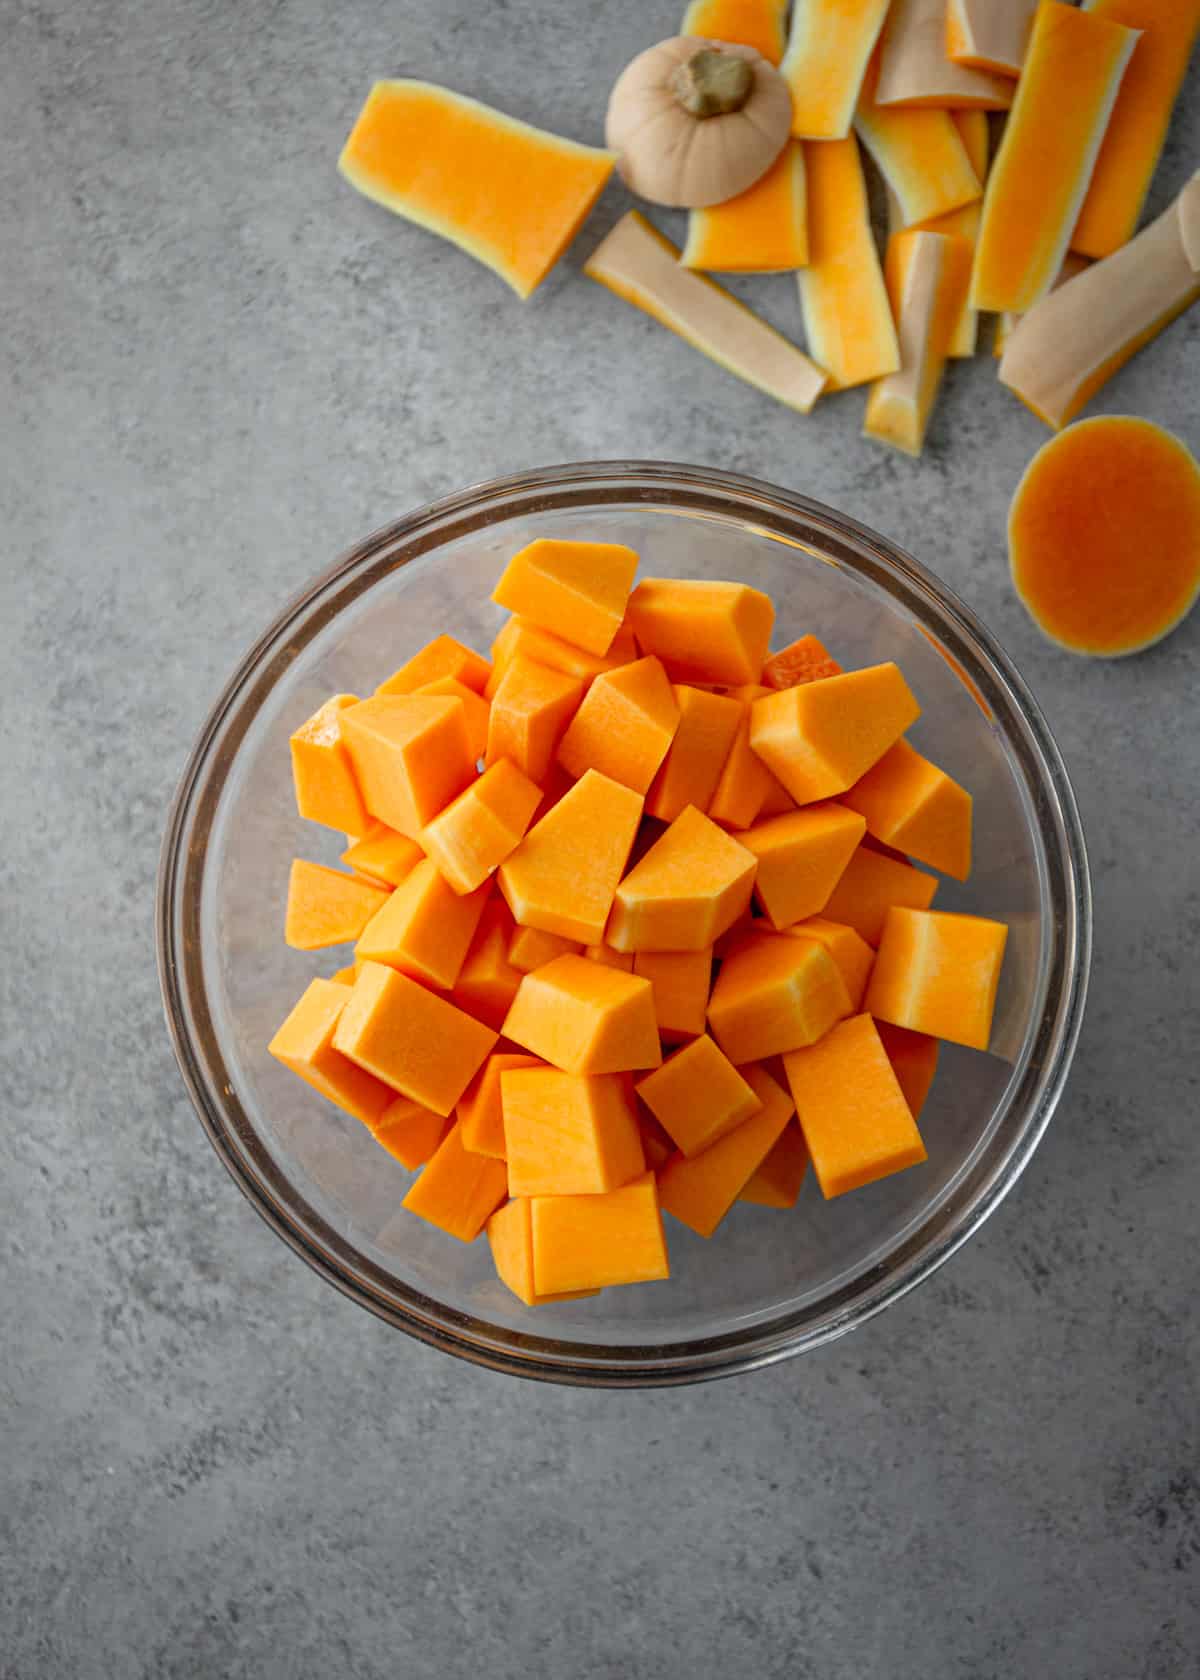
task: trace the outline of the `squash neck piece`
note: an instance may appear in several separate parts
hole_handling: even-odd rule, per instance
[[[670,79],[671,91],[683,109],[698,119],[733,113],[741,109],[750,97],[755,81],[753,68],[744,58],[709,48],[702,48],[675,69]]]

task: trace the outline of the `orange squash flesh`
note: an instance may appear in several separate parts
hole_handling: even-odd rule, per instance
[[[492,667],[485,693],[487,699],[492,700],[511,660],[521,657],[579,679],[585,687],[599,674],[635,660],[638,655],[631,632],[623,625],[605,655],[594,655],[514,614],[507,622],[492,645]]]
[[[790,1096],[763,1068],[755,1065],[740,1070],[761,1104],[759,1110],[697,1155],[675,1154],[658,1173],[659,1196],[661,1207],[705,1238],[711,1237],[742,1191],[751,1175],[759,1168],[779,1140],[795,1108]]]
[[[380,696],[412,694],[441,679],[452,679],[482,696],[490,675],[490,666],[487,660],[449,635],[443,634],[435,638],[376,688],[375,693]]]
[[[755,936],[725,959],[713,989],[709,1007],[709,1023],[718,1045],[735,1065],[760,1060],[815,1042],[849,1011],[849,998],[838,968],[826,948],[813,941],[785,936]]]
[[[760,823],[741,836],[741,842],[758,860],[754,892],[771,926],[780,931],[822,910],[863,835],[866,824],[861,814],[831,801],[819,802]]]
[[[955,64],[1001,76],[1019,77],[1024,61],[1038,0],[948,0],[945,31],[946,54]]]
[[[531,1210],[535,1290],[540,1295],[551,1295],[668,1278],[670,1270],[654,1174],[648,1173],[631,1184],[600,1195],[533,1197]]]
[[[806,144],[809,209],[809,262],[796,276],[809,351],[828,373],[828,390],[840,390],[878,378],[899,368],[899,345],[871,227],[865,181],[857,141],[852,134],[844,139]]]
[[[1200,297],[1200,176],[1197,172],[1166,211],[1127,244],[1043,297],[1011,330],[998,375],[1040,419],[1056,429],[1071,421],[1097,391],[1135,354]]]
[[[395,1096],[390,1087],[339,1053],[333,1046],[334,1033],[352,988],[330,980],[314,979],[269,1043],[268,1052],[331,1102],[371,1127],[378,1125]]]
[[[422,830],[419,843],[456,894],[471,894],[479,888],[519,844],[540,801],[542,791],[508,759],[497,760]]]
[[[627,545],[543,538],[534,540],[512,557],[492,594],[493,601],[543,629],[595,655],[606,656],[621,625],[639,556]]]
[[[739,583],[645,577],[630,596],[628,619],[643,653],[658,657],[674,682],[727,685],[757,683],[767,652],[775,615],[773,602],[761,591]]]
[[[285,923],[285,942],[295,950],[315,950],[357,939],[372,918],[388,900],[389,892],[366,881],[305,860],[295,859],[290,868]]]
[[[761,814],[771,795],[776,778],[751,747],[750,736],[753,700],[772,692],[756,683],[740,689],[734,696],[742,708],[742,716],[707,812],[712,820],[728,828],[739,830],[751,827]]]
[[[780,690],[843,673],[843,669],[816,636],[806,634],[768,658],[762,667],[762,685],[773,690]]]
[[[901,739],[842,798],[842,804],[861,814],[871,835],[917,861],[963,881],[971,873],[972,799],[967,790]]]
[[[697,951],[679,952],[675,951],[639,952],[633,957],[633,972],[649,980],[653,988],[655,1012],[660,1036],[665,1042],[674,1042],[704,1033],[712,975],[713,953],[711,945]]]
[[[785,1126],[776,1143],[739,1192],[738,1201],[765,1207],[787,1210],[795,1205],[807,1171],[809,1157],[798,1123],[790,1122]]]
[[[596,771],[589,769],[531,830],[498,870],[499,887],[518,922],[585,944],[601,944],[615,893],[638,828],[643,802],[639,794]]]
[[[892,1024],[981,1050],[988,1048],[997,987],[1008,933],[1006,924],[985,918],[896,907],[889,909],[865,1002],[868,1013]]]
[[[889,0],[794,0],[789,42],[780,68],[792,94],[792,133],[797,138],[816,141],[842,140],[848,136],[864,77],[888,10]]]
[[[456,1115],[462,1126],[463,1146],[471,1152],[506,1159],[506,1150],[502,1103],[501,1076],[508,1071],[542,1067],[546,1065],[537,1058],[520,1053],[496,1052],[489,1056],[456,1105]]]
[[[737,919],[749,902],[756,869],[756,857],[699,811],[689,806],[617,887],[605,941],[618,951],[686,951],[708,948]]]
[[[1170,120],[1200,28],[1200,0],[1085,0],[1085,10],[1099,18],[1142,31],[1124,75],[1071,240],[1071,248],[1093,258],[1105,257],[1124,245],[1133,235],[1162,152]]]
[[[614,155],[548,133],[443,88],[416,80],[378,81],[372,89],[339,159],[339,172],[364,195],[454,243],[494,271],[524,299],[544,279],[576,234],[607,182],[615,163]]]
[[[464,1242],[471,1242],[480,1234],[490,1217],[507,1197],[507,1177],[504,1163],[491,1157],[470,1153],[463,1144],[461,1122],[452,1126],[405,1196],[401,1205],[422,1219]]]
[[[441,676],[413,691],[417,695],[456,698],[462,703],[470,756],[474,764],[485,755],[488,734],[490,711],[489,703],[477,692],[455,677]]]
[[[888,289],[899,332],[901,368],[872,385],[865,412],[863,433],[915,457],[920,455],[955,332],[959,328],[967,300],[972,254],[971,244],[954,236],[918,230],[892,235],[887,248],[886,269]]]
[[[533,1273],[532,1202],[527,1198],[515,1198],[492,1214],[487,1224],[487,1235],[497,1276],[527,1306],[560,1303],[594,1296],[599,1291],[592,1289],[571,1291],[552,1295],[539,1295],[534,1288]]]
[[[926,1149],[870,1015],[862,1014],[840,1023],[819,1044],[790,1053],[783,1059],[804,1138],[823,1195],[829,1199],[926,1160]]]
[[[1037,625],[1051,639],[1074,652],[1109,657],[1137,652],[1160,640],[1183,620],[1200,595],[1200,468],[1188,448],[1171,434],[1141,418],[1104,416],[1076,423],[1048,441],[1029,464],[1013,498],[1008,528],[1012,581]]]
[[[710,1037],[701,1035],[670,1056],[659,1069],[638,1082],[637,1093],[685,1157],[697,1156],[760,1109],[762,1100]]]
[[[919,705],[894,662],[888,662],[771,694],[753,703],[750,737],[752,747],[800,805],[836,796],[857,781],[920,715]]]
[[[880,45],[879,104],[998,110],[1008,109],[1013,97],[1013,80],[956,64],[946,53],[946,0],[892,0]]]
[[[688,237],[679,260],[686,269],[751,273],[785,272],[802,267],[808,262],[808,224],[806,176],[803,146],[791,140],[762,178],[742,193],[718,205],[689,212]]]
[[[496,1031],[501,1027],[519,987],[522,974],[507,961],[507,954],[514,925],[508,907],[501,899],[493,897],[485,906],[473,941],[461,968],[452,993],[453,1004]]]
[[[875,951],[856,929],[822,916],[811,916],[786,930],[790,936],[813,940],[827,950],[837,966],[846,988],[852,1014],[859,1012],[875,957]]]
[[[448,1116],[493,1047],[498,1034],[408,976],[379,963],[364,962],[335,1028],[332,1047],[397,1091],[437,1113]]]
[[[990,152],[990,139],[987,113],[981,110],[961,109],[949,113],[979,181],[986,183]],[[982,200],[978,199],[944,215],[932,217],[915,225],[919,230],[943,234],[966,241],[973,261],[982,214]],[[978,312],[969,305],[967,283],[959,316],[951,336],[947,354],[952,360],[973,357],[976,353],[978,337]],[[904,213],[894,194],[888,191],[889,232],[903,231]]]
[[[579,943],[542,930],[516,926],[513,931],[508,948],[508,959],[511,965],[522,973],[529,973],[564,954],[577,954],[580,949]]]
[[[595,678],[561,739],[557,760],[570,776],[580,777],[588,770],[597,771],[645,796],[670,746],[679,723],[679,712],[665,671],[659,659],[646,657]]]
[[[1002,358],[1011,336],[1022,317],[1015,312],[1005,311],[996,316],[993,338],[993,355],[998,360]],[[1052,286],[1051,292],[1068,282],[1089,267],[1089,259],[1073,251],[1068,251]]]
[[[938,888],[938,878],[862,845],[852,857],[826,905],[823,914],[828,920],[849,925],[870,945],[878,946],[889,909],[895,905],[925,909],[931,904]]]
[[[337,694],[328,700],[289,738],[297,810],[302,817],[356,836],[364,834],[370,823],[341,728],[341,716],[346,709],[359,703],[357,695]]]
[[[356,961],[384,963],[441,990],[454,987],[476,931],[491,889],[487,885],[468,895],[459,894],[442,876],[431,859],[425,857],[386,900],[363,929],[355,948]]]
[[[864,83],[854,120],[855,132],[874,161],[896,201],[900,229],[913,227],[980,200],[983,186],[949,111],[881,106],[876,102],[877,68],[874,62]]]
[[[677,683],[672,690],[680,721],[671,745],[646,795],[646,815],[672,822],[689,804],[704,812],[713,798],[743,717],[744,706],[737,699]]]
[[[423,857],[422,849],[416,842],[391,830],[384,824],[369,819],[368,829],[341,854],[341,861],[358,875],[386,889],[399,885]]]
[[[693,36],[754,47],[770,64],[779,65],[785,49],[788,0],[691,0],[684,14],[679,32],[683,36]]]
[[[583,697],[583,681],[518,655],[506,663],[491,701],[485,757],[488,767],[504,757],[510,759],[531,781],[544,786],[563,734]]]
[[[424,1165],[433,1155],[444,1138],[450,1126],[448,1119],[407,1098],[398,1096],[388,1106],[372,1129],[375,1141],[410,1171]]]
[[[936,1073],[941,1045],[936,1038],[877,1019],[875,1026],[912,1115],[918,1122]]]
[[[455,698],[412,695],[375,696],[347,709],[341,716],[341,727],[368,812],[394,830],[414,840],[426,824],[476,777],[476,762],[471,753],[463,705]]]
[[[645,1160],[632,1097],[619,1075],[583,1077],[546,1067],[504,1070],[500,1077],[509,1190],[519,1196],[599,1193],[618,1188],[645,1173]]]
[[[974,309],[1026,311],[1050,290],[1066,254],[1121,81],[1138,39],[1137,32],[1053,0],[1040,1],[1014,103],[987,182],[969,299]]]
[[[679,251],[636,211],[629,211],[589,257],[583,272],[619,297],[643,311],[730,372],[789,407],[808,414],[826,384],[826,373],[797,347],[711,280],[679,265]]]
[[[566,955],[523,978],[503,1028],[505,1037],[564,1072],[595,1075],[658,1067],[661,1057],[652,990],[648,980],[577,955]]]

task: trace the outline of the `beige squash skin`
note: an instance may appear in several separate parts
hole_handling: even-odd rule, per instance
[[[787,140],[791,121],[791,96],[779,72],[752,47],[682,36],[658,43],[634,59],[619,76],[610,97],[606,123],[607,145],[618,154],[618,169],[629,188],[647,200],[674,207],[700,208],[724,202],[749,188],[772,166]],[[703,49],[716,50],[748,61],[754,73],[753,87],[742,109],[704,118],[695,117],[682,107],[671,85],[675,71]]]

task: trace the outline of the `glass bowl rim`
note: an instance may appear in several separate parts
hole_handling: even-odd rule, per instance
[[[213,1147],[251,1204],[285,1242],[343,1294],[419,1340],[491,1369],[552,1382],[609,1387],[662,1386],[705,1380],[765,1366],[820,1345],[863,1323],[930,1276],[981,1226],[1016,1182],[1040,1141],[1059,1100],[1081,1028],[1091,952],[1092,914],[1089,872],[1079,815],[1065,765],[1040,708],[1001,646],[953,591],[898,545],[814,499],[728,470],[649,460],[598,460],[552,465],[485,481],[425,504],[364,538],[295,594],[237,664],[196,737],[170,808],[161,850],[156,899],[156,939],[160,984],[167,1025],[185,1086]],[[820,1303],[730,1331],[674,1343],[620,1346],[566,1341],[492,1326],[404,1285],[357,1251],[290,1185],[258,1137],[225,1072],[207,1009],[198,918],[206,838],[240,743],[267,696],[304,646],[363,591],[421,554],[513,514],[600,505],[636,501],[761,523],[775,540],[789,541],[867,578],[902,603],[959,667],[982,705],[1021,726],[1003,731],[1039,795],[1039,828],[1056,908],[1045,1002],[1034,1034],[1041,1057],[1026,1056],[1025,1080],[1002,1107],[1009,1124],[1002,1149],[993,1154],[999,1133],[955,1186],[887,1258]]]

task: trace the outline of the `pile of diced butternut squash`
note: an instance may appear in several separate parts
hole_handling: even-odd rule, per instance
[[[708,1238],[738,1200],[778,1209],[795,1205],[809,1160],[822,1194],[831,1198],[927,1159],[917,1121],[936,1068],[939,1039],[986,1049],[1007,931],[1001,922],[931,910],[941,872],[965,880],[971,863],[972,796],[906,741],[921,708],[895,663],[845,671],[811,634],[772,655],[773,602],[745,584],[636,577],[637,554],[620,544],[537,539],[510,560],[492,598],[511,612],[487,660],[445,634],[420,651],[366,698],[337,694],[295,730],[290,746],[299,814],[348,835],[343,871],[296,859],[290,874],[285,938],[300,951],[354,944],[351,964],[311,983],[271,1042],[271,1053],[370,1131],[416,1177],[403,1201],[410,1212],[467,1243],[486,1230],[499,1276],[528,1305],[669,1275],[662,1209]]]

